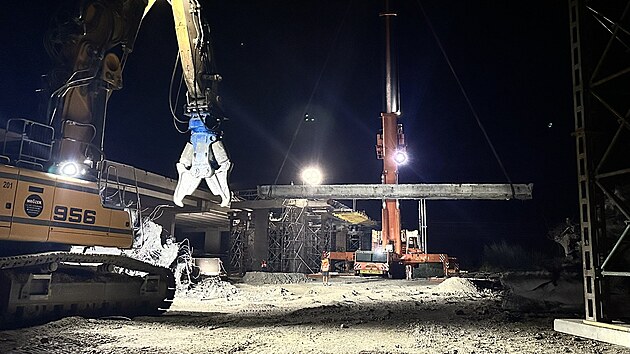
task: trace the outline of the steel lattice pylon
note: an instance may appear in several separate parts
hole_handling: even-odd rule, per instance
[[[630,310],[627,305],[627,294],[630,287],[630,261],[624,255],[630,246],[626,239],[630,229],[630,121],[630,1],[586,0],[569,0],[569,4],[574,111],[579,193],[586,319],[593,321],[607,321],[628,317]]]

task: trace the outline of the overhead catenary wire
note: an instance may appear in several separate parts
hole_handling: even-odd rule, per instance
[[[506,170],[486,130],[469,98],[469,97],[454,68],[454,67],[445,50],[420,0],[416,0],[420,10],[442,54],[445,59],[454,78],[476,122],[487,142],[507,181],[510,185],[513,197],[515,194],[513,183]]]
[[[302,113],[303,118],[307,113],[314,96],[317,90],[332,55],[333,49],[337,41],[346,19],[348,16],[352,4],[352,0],[350,0],[346,9],[346,11],[339,24],[325,60],[320,71],[317,79],[312,90],[308,101]],[[304,119],[300,119],[298,124],[293,134],[292,139],[287,150],[282,163],[274,180],[274,185],[277,183],[292,149]]]

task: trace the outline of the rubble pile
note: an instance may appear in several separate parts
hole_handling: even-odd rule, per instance
[[[146,217],[143,219],[140,227],[134,229],[134,235],[133,248],[123,251],[123,254],[135,259],[152,264],[168,268],[177,257],[179,250],[179,245],[174,242],[172,238],[168,237],[163,245],[162,240],[163,227]]]
[[[297,273],[279,273],[257,272],[247,272],[242,279],[243,283],[255,285],[268,284],[286,284],[305,283],[310,281],[305,274]]]
[[[189,285],[188,287],[178,288],[175,296],[181,298],[186,298],[200,300],[207,300],[223,298],[227,298],[238,294],[239,290],[229,282],[223,281],[218,277],[207,277],[198,283]]]
[[[467,279],[455,277],[445,279],[442,283],[435,287],[434,292],[438,294],[447,294],[457,296],[472,296],[474,297],[481,296],[484,294],[482,290],[478,289],[476,285],[471,281]]]

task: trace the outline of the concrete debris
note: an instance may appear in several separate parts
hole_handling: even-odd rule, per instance
[[[455,296],[467,296],[478,297],[483,296],[484,292],[477,288],[477,286],[471,281],[467,279],[463,278],[455,277],[451,277],[453,278],[448,278],[438,285],[433,289],[434,293],[445,295],[444,294]]]
[[[151,264],[165,267],[169,267],[177,257],[179,250],[178,244],[174,242],[172,238],[167,237],[164,244],[162,242],[163,227],[159,225],[148,218],[143,218],[141,226],[136,229],[134,239],[133,248],[122,253],[132,258],[140,260]]]
[[[266,284],[290,284],[305,283],[311,281],[305,274],[297,273],[279,273],[257,272],[248,272],[243,276],[242,281],[247,284],[257,285]]]
[[[193,251],[188,239],[185,239],[177,244],[179,250],[174,271],[174,275],[176,283],[176,287],[177,291],[189,289],[193,285],[200,280],[198,272],[195,272],[194,259],[192,256]]]
[[[278,298],[290,296],[294,295],[292,292],[284,288],[280,287],[281,288],[273,288],[267,291],[266,294],[270,296]]]
[[[228,282],[222,280],[218,277],[208,277],[195,284],[191,284],[186,288],[178,288],[175,297],[178,298],[184,298],[200,300],[222,299],[237,295],[239,291],[236,287]]]

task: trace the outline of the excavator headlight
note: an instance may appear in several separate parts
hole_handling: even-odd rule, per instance
[[[87,171],[86,172],[85,166],[79,164],[73,161],[66,161],[61,163],[60,162],[58,170],[62,175],[70,177],[76,177],[80,175],[85,175]]]
[[[68,176],[73,177],[77,175],[79,170],[77,165],[75,162],[69,161],[65,161],[67,162],[64,162],[59,165],[59,169],[60,173],[66,176]]]

